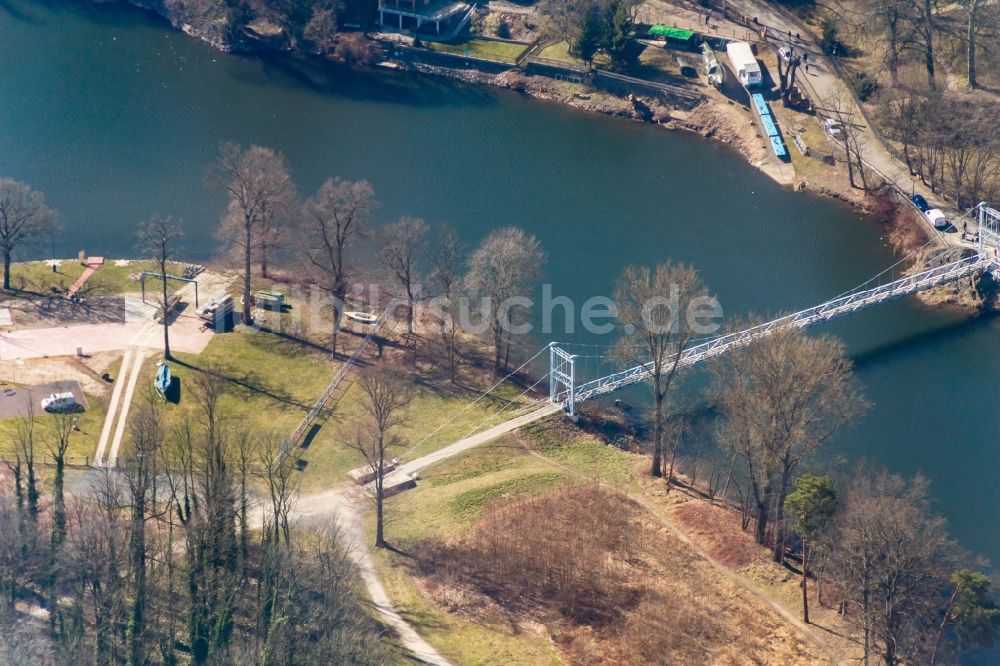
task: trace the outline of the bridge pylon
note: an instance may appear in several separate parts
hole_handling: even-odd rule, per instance
[[[979,254],[995,261],[999,258],[997,254],[1000,249],[1000,212],[989,206],[985,201],[976,206],[977,212]]]
[[[553,342],[549,344],[550,354],[550,401],[564,403],[565,408],[571,416],[575,414],[576,391],[575,386],[576,379],[575,370],[575,357],[557,346],[557,343]]]

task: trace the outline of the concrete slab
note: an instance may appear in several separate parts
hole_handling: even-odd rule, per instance
[[[375,481],[376,475],[370,465],[366,465],[348,472],[348,476],[356,483],[360,485],[365,485]],[[390,462],[385,465],[384,472],[388,474],[395,470],[396,465]]]
[[[410,476],[400,471],[396,471],[389,474],[384,478],[383,485],[383,494],[386,498],[394,496],[406,490],[411,489],[416,487],[416,480]]]
[[[10,308],[2,307],[0,310],[0,326],[9,326],[13,325],[13,320]]]
[[[76,355],[76,347],[82,347],[84,354],[106,351],[117,351],[125,348],[133,336],[141,330],[144,325],[140,322],[126,323],[90,324],[42,329],[31,329],[0,333],[0,359],[7,360],[15,358],[39,358],[57,356]]]
[[[124,317],[126,323],[141,321],[145,321],[151,318],[157,309],[155,305],[142,302],[141,296],[126,295],[123,297],[124,303]]]

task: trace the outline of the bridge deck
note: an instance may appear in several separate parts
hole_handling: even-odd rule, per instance
[[[749,344],[755,340],[787,327],[803,328],[824,322],[982,272],[993,265],[994,261],[981,253],[970,257],[921,272],[875,288],[855,292],[745,330],[721,336],[683,350],[680,355],[679,367],[691,366]],[[649,376],[651,364],[644,364],[576,386],[573,397],[574,403],[606,394],[623,387],[643,381]],[[553,392],[554,402],[567,402],[570,398],[570,392],[566,390]]]

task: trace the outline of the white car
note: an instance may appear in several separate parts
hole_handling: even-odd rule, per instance
[[[949,224],[944,214],[940,209],[933,208],[926,211],[924,214],[928,220],[937,229],[941,229],[946,228]]]
[[[81,407],[77,402],[72,392],[66,392],[52,394],[42,399],[41,404],[42,408],[47,412],[59,413],[60,412],[71,412],[80,411]]]
[[[843,126],[840,122],[830,118],[824,118],[822,122],[824,129],[830,138],[839,139],[843,132]]]

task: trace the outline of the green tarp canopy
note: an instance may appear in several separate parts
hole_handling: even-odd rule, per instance
[[[683,41],[687,41],[693,38],[696,33],[691,30],[683,29],[657,24],[650,28],[649,33],[654,36]]]

